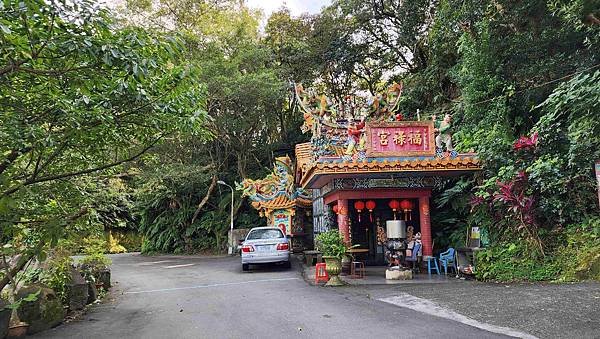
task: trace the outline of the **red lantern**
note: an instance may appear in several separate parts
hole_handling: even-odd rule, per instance
[[[404,211],[405,215],[405,220],[410,220],[411,214],[408,212],[412,211],[412,210],[414,206],[412,202],[413,201],[407,200],[409,199],[405,199],[400,202],[400,208]]]
[[[337,205],[333,205],[332,209],[335,214],[339,214],[338,211],[338,205],[336,204]]]
[[[361,216],[360,214],[365,207],[365,203],[364,202],[359,200],[354,203],[354,206],[358,213],[358,221],[361,222]]]
[[[368,200],[366,203],[366,208],[369,210],[370,214],[370,221],[373,222],[372,213],[375,208],[376,208],[376,204],[375,201],[371,200]]]
[[[394,213],[394,220],[396,220],[396,211],[399,209],[400,205],[399,201],[394,199],[390,201],[388,205],[393,211]]]

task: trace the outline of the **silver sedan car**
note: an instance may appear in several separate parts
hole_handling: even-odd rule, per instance
[[[254,264],[281,263],[287,268],[291,268],[290,257],[290,245],[288,240],[279,228],[273,227],[258,227],[250,230],[245,239],[241,247],[241,251],[242,271],[249,271],[249,265]]]

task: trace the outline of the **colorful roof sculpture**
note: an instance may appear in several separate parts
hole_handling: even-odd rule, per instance
[[[295,92],[305,120],[302,130],[306,132],[311,131],[312,135],[310,143],[296,145],[296,183],[302,188],[320,188],[332,179],[343,178],[383,178],[391,175],[410,176],[449,176],[482,169],[475,153],[460,154],[452,148],[451,117],[448,113],[439,122],[434,115],[428,120],[421,120],[418,111],[416,115],[417,121],[404,121],[404,115],[398,113],[398,105],[402,92],[402,84],[393,84],[384,93],[376,95],[369,99],[347,96],[341,103],[336,103],[323,95],[319,96],[310,90],[304,90],[301,85],[295,86]]]
[[[312,202],[303,189],[297,189],[294,184],[291,167],[291,160],[288,156],[275,158],[275,160],[273,172],[261,180],[244,179],[241,183],[236,183],[236,189],[242,191],[242,196],[250,198],[252,206],[258,210],[262,216],[270,216],[275,210],[284,209],[290,209],[297,206],[306,207],[310,207]]]

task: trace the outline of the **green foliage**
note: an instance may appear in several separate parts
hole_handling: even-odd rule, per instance
[[[230,191],[214,183],[219,179],[229,183],[264,176],[276,155],[293,153],[293,145],[309,138],[297,131],[302,119],[288,90],[290,80],[314,85],[339,99],[355,89],[373,93],[393,81],[403,81],[406,87],[399,104],[405,118],[413,118],[419,108],[422,117],[448,112],[453,114],[456,150],[477,152],[485,170],[476,178],[451,181],[437,197],[432,216],[437,249],[463,244],[467,226],[477,226],[488,230],[494,245],[482,260],[481,277],[487,279],[550,279],[561,271],[570,280],[578,266],[595,262],[591,250],[576,256],[574,267],[558,267],[559,247],[553,239],[567,239],[580,247],[594,233],[582,225],[599,214],[591,162],[600,158],[600,121],[598,117],[600,94],[598,1],[437,1],[336,1],[317,15],[294,18],[285,8],[271,15],[263,33],[259,33],[260,14],[238,1],[129,0],[121,22],[111,19],[117,15],[86,0],[61,4],[37,1],[2,1],[0,8],[0,240],[18,254],[43,257],[46,249],[62,244],[79,251],[87,246],[80,239],[102,239],[105,232],[138,230],[144,237],[141,251],[180,252],[224,249],[229,222]],[[234,196],[234,227],[252,227],[265,222],[247,202]],[[527,184],[516,195],[517,204],[496,197],[520,172],[527,176]],[[522,225],[534,225],[547,251],[541,260],[523,240],[529,237]],[[526,152],[512,149],[516,139],[536,132],[540,135],[536,148]],[[108,247],[120,253],[125,243],[112,235]],[[530,198],[527,213],[520,209],[521,198]],[[471,207],[472,191],[479,203]]]
[[[111,223],[111,227],[130,221],[117,209],[124,206],[125,199],[93,199],[101,195],[103,180],[127,168],[125,164],[142,159],[147,151],[168,136],[191,136],[205,140],[205,89],[198,79],[198,68],[186,60],[180,36],[159,33],[120,24],[112,19],[113,15],[92,1],[83,0],[65,3],[35,1],[4,1],[0,7],[0,220],[2,243],[10,243],[28,258],[38,255],[42,256],[45,249],[56,246],[59,239],[79,233],[85,236],[102,231],[99,225]],[[15,268],[22,269],[26,261],[21,260]],[[9,281],[2,279],[0,289]]]
[[[540,206],[548,221],[557,221],[562,224],[576,223],[591,215],[598,214],[596,187],[596,181],[592,170],[593,160],[600,159],[600,122],[598,118],[600,107],[600,70],[592,73],[582,73],[561,84],[552,93],[538,108],[544,113],[534,128],[540,135],[539,157],[526,168],[534,184],[534,188],[540,195]]]
[[[139,216],[139,230],[145,237],[142,252],[173,252],[193,251],[193,239],[211,234],[213,226],[217,228],[217,223],[228,225],[225,215],[211,218],[206,213],[192,222],[197,205],[210,185],[211,178],[209,174],[193,166],[180,166],[169,167],[165,166],[160,173],[146,175],[137,193],[136,209]],[[223,231],[223,225],[219,230]]]
[[[323,233],[318,234],[315,239],[316,248],[323,253],[324,256],[331,256],[340,259],[345,255],[347,248],[344,242],[342,235],[338,231],[334,229]]]
[[[566,238],[563,243],[557,250],[557,261],[561,263],[561,273],[559,279],[561,281],[596,280],[600,280],[600,217],[595,217],[583,221],[582,223],[569,227],[566,233]]]
[[[442,252],[449,247],[458,248],[464,246],[466,242],[467,226],[469,210],[468,197],[468,193],[473,186],[473,180],[466,178],[461,178],[456,181],[450,182],[447,188],[435,195],[435,204],[431,213],[431,218],[433,237],[435,244],[434,250]]]
[[[68,301],[69,285],[72,279],[73,260],[71,257],[71,253],[60,248],[56,248],[52,252],[46,262],[44,262],[44,267],[41,272],[39,277],[39,281],[44,284],[53,289],[62,301],[64,305]]]
[[[41,290],[35,293],[32,293],[23,298],[20,299],[6,306],[7,309],[15,310],[21,307],[22,302],[31,302],[36,301],[41,291]]]
[[[484,251],[478,252],[477,263],[477,277],[484,280],[509,281],[531,281],[554,280],[559,281],[600,280],[600,219],[596,217],[586,220],[579,224],[573,225],[561,232],[550,233],[545,235],[545,242],[551,245],[552,250],[549,255],[542,257],[524,243],[515,239],[502,241]]]
[[[171,33],[184,33],[187,61],[202,68],[199,81],[206,86],[208,126],[214,139],[178,138],[161,145],[140,168],[144,173],[130,183],[133,188],[134,209],[144,241],[142,247],[143,252],[172,252],[221,251],[225,248],[230,219],[231,195],[227,188],[216,185],[216,178],[232,184],[246,178],[258,178],[266,174],[276,152],[293,150],[294,142],[307,139],[297,131],[301,118],[288,101],[288,80],[299,74],[309,77],[311,67],[290,64],[291,60],[311,60],[301,53],[307,38],[297,31],[293,38],[285,35],[296,28],[309,29],[307,22],[296,20],[282,14],[279,19],[273,18],[266,29],[267,35],[263,41],[258,31],[258,16],[246,7],[236,2],[225,2],[218,6],[210,2],[199,1],[192,6],[187,1],[174,0],[145,6],[130,6],[129,10],[151,19],[140,25],[156,28],[154,20],[173,22]],[[254,227],[265,222],[250,205],[236,196],[234,200],[234,219],[236,228]]]
[[[80,263],[96,269],[105,269],[109,267],[112,263],[112,260],[109,258],[103,253],[90,253],[92,254],[88,254],[83,258],[81,259]]]
[[[509,242],[498,244],[477,253],[477,263],[476,274],[479,279],[497,281],[539,281],[552,280],[560,273],[560,263],[553,261],[548,257],[538,256],[538,252],[527,246],[527,243],[519,241],[515,238],[515,242]]]
[[[108,252],[111,253],[136,252],[141,250],[142,240],[142,235],[137,232],[133,231],[122,232],[116,231],[112,231],[107,234]]]

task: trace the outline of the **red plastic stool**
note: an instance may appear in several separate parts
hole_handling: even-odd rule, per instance
[[[329,278],[329,277],[326,270],[326,264],[324,263],[317,263],[315,267],[316,270],[315,275],[315,284],[317,284],[320,282],[328,282]]]

